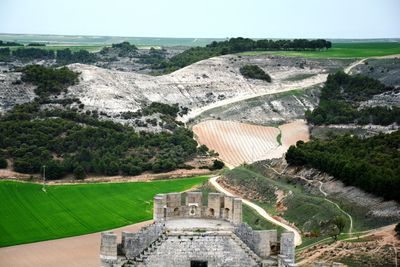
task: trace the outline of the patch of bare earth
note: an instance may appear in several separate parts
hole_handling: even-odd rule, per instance
[[[262,126],[230,121],[211,120],[209,121],[204,121],[192,127],[199,143],[204,144],[219,153],[220,158],[232,166],[237,166],[243,163],[251,163],[263,159],[280,158],[286,152],[290,145],[295,144],[298,140],[309,141],[308,128],[304,121],[297,121],[282,125],[279,128]],[[278,142],[278,136],[281,132],[281,146]]]
[[[395,236],[394,225],[391,225],[364,235],[355,236],[344,241],[338,241],[332,244],[321,244],[313,246],[303,251],[298,254],[299,262],[298,261],[299,266],[306,266],[316,261],[329,263],[336,262],[350,262],[356,266],[398,266],[400,259],[400,239]]]
[[[100,251],[100,233],[94,233],[92,234],[84,235],[80,236],[40,242],[15,246],[0,248],[0,267],[30,267],[34,266],[47,267],[96,267],[100,266],[99,249]],[[116,229],[114,231],[117,235],[119,239],[122,231],[138,232],[140,228],[152,222],[150,221],[149,221],[139,223]]]

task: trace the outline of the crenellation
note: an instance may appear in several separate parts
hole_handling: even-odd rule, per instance
[[[247,224],[242,222],[242,199],[228,196],[218,193],[209,193],[207,200],[203,206],[203,196],[201,192],[188,192],[183,194],[179,193],[159,194],[154,197],[154,223],[135,233],[122,232],[121,244],[117,244],[117,236],[110,232],[103,232],[102,236],[100,254],[102,267],[117,267],[129,265],[133,267],[146,266],[170,266],[183,267],[190,266],[192,261],[207,262],[208,266],[270,266],[279,263],[281,267],[294,267],[294,234],[290,232],[282,233],[279,242],[277,230],[263,230],[255,231]],[[276,256],[279,245],[281,255]],[[185,194],[185,200],[183,204],[181,200]]]

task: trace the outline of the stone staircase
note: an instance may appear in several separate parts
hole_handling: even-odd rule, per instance
[[[164,241],[168,239],[168,236],[165,231],[163,234],[159,236],[156,240],[147,247],[137,256],[134,259],[135,262],[143,262],[147,259],[150,254],[157,250],[157,249]]]

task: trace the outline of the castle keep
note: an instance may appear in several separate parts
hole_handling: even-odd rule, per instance
[[[100,259],[102,267],[137,267],[141,266],[156,267],[214,267],[223,266],[236,267],[267,266],[294,267],[294,234],[290,232],[285,232],[280,235],[280,240],[276,230],[254,230],[242,221],[242,200],[218,193],[209,193],[205,200],[201,192],[188,192],[186,193],[179,193],[159,194],[154,197],[154,223],[141,229],[138,233],[123,232],[120,244],[117,240],[117,236],[111,232],[102,232],[101,237]]]

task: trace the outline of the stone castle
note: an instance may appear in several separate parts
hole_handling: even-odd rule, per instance
[[[242,200],[219,193],[209,193],[206,199],[201,192],[188,192],[186,193],[179,193],[159,194],[154,197],[154,223],[141,229],[138,233],[123,232],[120,244],[117,240],[117,236],[111,232],[102,232],[101,237],[100,259],[102,267],[137,267],[141,266],[158,267],[217,267],[221,266],[238,267],[267,266],[294,267],[295,248],[294,241],[294,232],[282,232],[278,241],[278,234],[276,230],[254,230],[242,221]]]

